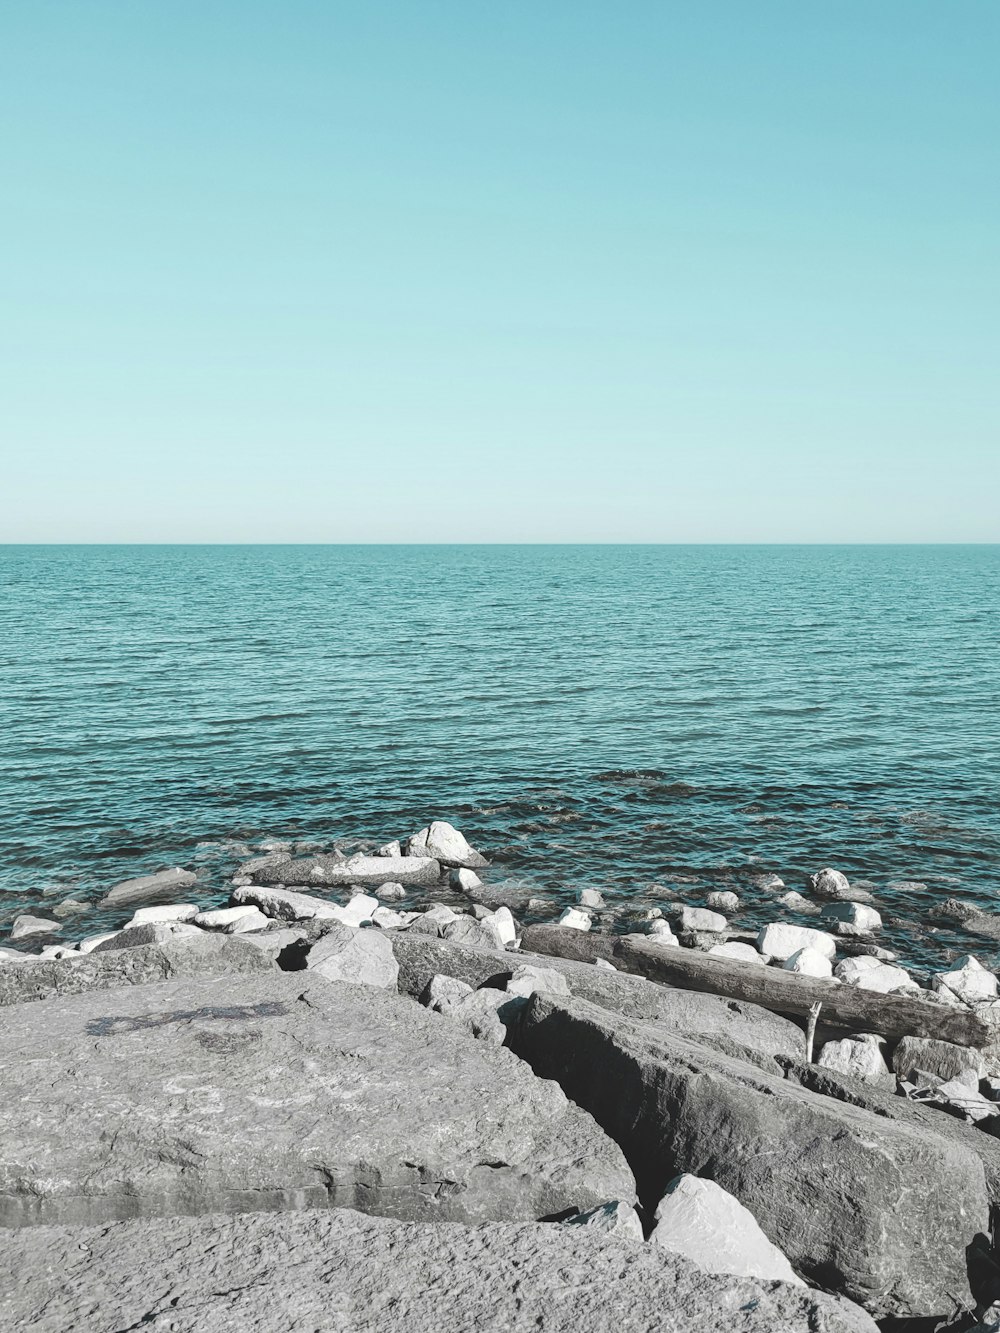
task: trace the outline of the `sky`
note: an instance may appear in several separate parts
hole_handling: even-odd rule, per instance
[[[416,0],[346,4],[331,0],[0,0],[0,542],[987,542],[1000,540],[1000,6],[995,1],[610,0]]]

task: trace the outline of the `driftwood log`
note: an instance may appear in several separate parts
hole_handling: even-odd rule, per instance
[[[772,1011],[808,1018],[813,1004],[821,1003],[824,1025],[859,1032],[874,1032],[893,1040],[909,1035],[942,1040],[969,1047],[987,1047],[993,1037],[990,1027],[970,1010],[940,1005],[923,999],[879,993],[738,960],[710,956],[702,952],[673,945],[658,945],[652,937],[592,934],[555,926],[528,926],[521,940],[521,950],[590,962],[602,957],[620,969],[674,988],[705,992],[758,1005]]]

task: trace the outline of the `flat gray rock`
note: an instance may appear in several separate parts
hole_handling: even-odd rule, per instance
[[[553,1084],[541,1081],[509,1051],[471,1040],[460,1027],[395,993],[275,971],[263,976],[186,980],[51,1000],[7,1011],[0,1026],[0,1067],[16,1071],[0,1104],[0,1225],[103,1222],[131,1217],[342,1206],[414,1220],[522,1220],[591,1207],[610,1198],[634,1201],[635,1184],[620,1149]]]
[[[685,1171],[714,1180],[750,1210],[766,1235],[806,1279],[850,1297],[878,1317],[940,1317],[970,1301],[965,1247],[988,1228],[989,1209],[982,1164],[975,1155],[951,1139],[835,1102],[651,1024],[627,1021],[587,1003],[537,994],[530,999],[512,1043],[542,1078],[553,1078],[622,1145],[636,1173],[641,1201],[649,1209],[657,1205],[670,1178]]]
[[[877,1333],[876,1325],[863,1311],[840,1299],[782,1283],[707,1274],[675,1255],[587,1228],[529,1224],[423,1226],[339,1210],[143,1220],[89,1228],[41,1227],[4,1237],[4,1266],[18,1278],[0,1288],[0,1327],[44,1333],[117,1333],[138,1328],[158,1333],[485,1333],[601,1333]]]
[[[196,883],[197,878],[194,873],[177,867],[151,875],[139,877],[122,882],[112,888],[100,903],[102,907],[121,906],[137,902],[161,902],[177,895],[179,891]]]
[[[259,975],[276,971],[276,965],[268,955],[242,939],[199,932],[194,936],[176,937],[157,944],[70,956],[59,960],[34,958],[10,967],[0,968],[0,1007],[96,991],[161,982],[183,977],[199,977],[229,974]]]
[[[453,977],[475,988],[487,984],[505,990],[508,980],[525,965],[536,965],[565,977],[574,995],[623,1016],[657,1023],[734,1058],[747,1060],[773,1072],[779,1070],[778,1057],[793,1061],[804,1054],[805,1035],[793,1021],[754,1005],[708,994],[663,987],[640,977],[548,955],[540,956],[518,951],[487,951],[415,934],[411,931],[386,933],[400,967],[399,990],[420,999],[435,974]]]
[[[242,873],[250,873],[255,883],[266,884],[336,886],[355,884],[379,885],[389,881],[402,884],[437,884],[441,877],[441,865],[432,858],[403,856],[397,857],[357,855],[347,859],[332,855],[318,855],[296,860],[287,860],[255,867],[252,872],[241,866]]]

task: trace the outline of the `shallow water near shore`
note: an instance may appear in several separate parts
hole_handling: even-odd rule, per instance
[[[613,900],[645,900],[650,882],[672,886],[694,903],[710,888],[734,888],[747,899],[746,924],[777,914],[755,877],[774,872],[798,890],[806,873],[829,864],[873,885],[879,904],[915,921],[936,901],[953,896],[993,909],[998,899],[1000,547],[263,547],[0,547],[0,810],[0,932],[18,911],[47,909],[66,896],[93,900],[118,880],[176,863],[200,871],[200,901],[222,901],[231,868],[267,838],[351,847],[405,835],[435,817],[451,819],[494,860],[490,876],[526,880],[557,902],[592,884]],[[935,961],[961,940],[888,924],[885,939],[915,961]],[[65,923],[64,938],[94,929],[91,914]]]

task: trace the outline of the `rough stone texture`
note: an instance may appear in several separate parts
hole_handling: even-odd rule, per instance
[[[34,959],[0,970],[0,1007],[64,996],[81,995],[91,991],[141,985],[183,977],[198,977],[228,974],[258,974],[275,972],[273,961],[243,939],[200,932],[197,936],[168,939],[162,943],[109,952],[101,951],[75,955],[59,960]]]
[[[992,1101],[981,1094],[977,1088],[971,1088],[963,1079],[958,1078],[945,1082],[936,1082],[930,1087],[919,1091],[914,1094],[926,1104],[936,1105],[954,1115],[959,1116],[971,1123],[977,1123],[984,1120],[994,1120],[1000,1113],[1000,1108]]]
[[[972,1048],[962,1047],[949,1042],[913,1037],[904,1037],[898,1044],[893,1054],[892,1065],[897,1075],[902,1079],[908,1079],[914,1071],[921,1070],[940,1078],[942,1082],[971,1075],[971,1086],[978,1088],[979,1081],[983,1074],[983,1059],[980,1052]]]
[[[736,893],[729,891],[712,891],[707,896],[706,901],[708,908],[729,917],[739,911],[740,905],[740,899]]]
[[[94,946],[92,952],[99,953],[146,946],[146,945],[165,943],[175,939],[188,938],[195,938],[203,934],[199,927],[180,921],[165,921],[129,926],[115,933],[102,942]]]
[[[135,878],[122,882],[112,888],[100,903],[102,907],[122,906],[137,902],[155,902],[176,896],[178,891],[189,887],[197,882],[197,877],[194,873],[176,867],[152,875]]]
[[[61,920],[83,912],[89,911],[91,907],[90,903],[68,897],[57,904],[51,909],[54,917]]]
[[[654,1022],[721,1052],[755,1064],[772,1072],[782,1067],[777,1061],[800,1059],[804,1052],[804,1034],[794,1022],[757,1006],[702,993],[663,987],[633,975],[549,956],[515,955],[467,948],[445,941],[416,936],[409,931],[389,937],[400,968],[399,990],[418,999],[436,973],[455,977],[474,988],[486,985],[503,990],[518,967],[535,963],[564,976],[575,995],[623,1016]]]
[[[799,927],[782,923],[773,923],[762,928],[757,939],[757,947],[759,952],[783,962],[801,949],[814,949],[832,961],[836,952],[836,943],[832,936],[824,932],[805,927]]]
[[[836,924],[839,931],[845,934],[868,934],[882,928],[882,918],[878,911],[871,907],[855,902],[836,902],[827,904],[822,908],[821,916],[824,923],[828,921]]]
[[[956,961],[951,971],[937,974],[932,978],[932,985],[935,990],[946,995],[949,993],[965,1003],[977,1003],[996,999],[998,995],[998,982],[996,976],[985,968],[974,956],[966,955]]]
[[[303,921],[317,919],[338,920],[338,904],[296,891],[255,885],[246,885],[235,888],[230,898],[234,905],[256,905],[268,918],[290,921]]]
[[[618,1201],[614,1201],[565,1219],[564,1225],[583,1227],[604,1234],[642,1242],[644,1238],[641,1221],[634,1207]]]
[[[446,975],[436,974],[429,981],[419,997],[422,1004],[436,1011],[444,1000],[460,999],[473,993],[473,988],[465,982]]]
[[[861,1309],[835,1297],[782,1284],[707,1274],[676,1256],[586,1227],[504,1223],[485,1226],[423,1226],[336,1209],[303,1212],[141,1220],[87,1228],[41,1227],[5,1237],[5,1268],[19,1278],[0,1287],[0,1326],[40,1333],[119,1333],[127,1329],[149,1329],[151,1333],[475,1333],[604,1333],[877,1333],[876,1325]]]
[[[254,905],[241,906],[200,911],[195,917],[193,923],[203,929],[215,930],[225,933],[235,934],[252,932],[267,929],[271,920]]]
[[[422,1221],[526,1219],[590,1207],[611,1197],[632,1202],[635,1185],[620,1150],[554,1084],[538,1081],[509,1051],[470,1041],[460,1028],[393,993],[275,972],[266,976],[190,980],[48,1001],[9,1014],[0,1029],[0,1066],[18,1066],[18,1079],[0,1103],[0,1225],[101,1221],[176,1213],[341,1206]]]
[[[380,885],[375,891],[375,896],[381,901],[398,901],[406,897],[406,892],[404,886],[400,884],[392,882],[387,882]]]
[[[486,917],[479,919],[487,921],[497,932],[501,945],[505,946],[516,943],[517,937],[517,925],[510,909],[505,906],[501,906]]]
[[[483,882],[474,870],[465,868],[456,868],[451,871],[449,879],[451,886],[461,892],[468,893],[481,887]]]
[[[169,904],[136,909],[131,919],[126,923],[126,927],[175,921],[186,922],[193,922],[202,909],[193,904]]]
[[[465,944],[471,947],[504,949],[499,930],[490,919],[478,920],[471,916],[463,916],[445,925],[442,929],[442,937],[457,944]]]
[[[488,864],[485,858],[471,846],[459,830],[446,821],[435,821],[409,838],[407,849],[410,857],[430,857],[445,865],[458,868],[479,868]]]
[[[662,943],[673,944],[677,942],[669,923],[660,919],[650,921],[648,932],[651,936],[655,936],[658,942]]]
[[[784,970],[811,977],[828,978],[833,975],[833,967],[830,958],[815,948],[807,947],[798,950],[785,960],[782,966]]]
[[[605,901],[602,893],[598,889],[590,888],[584,888],[579,891],[577,899],[579,905],[589,910],[602,910],[605,906]]]
[[[296,966],[304,966],[304,952],[303,942],[309,939],[306,930],[300,927],[275,928],[273,924],[268,930],[253,932],[243,937],[246,943],[251,945],[273,959],[279,960],[281,965],[285,964],[290,956],[286,951],[297,952],[302,946],[302,955]]]
[[[543,1078],[556,1078],[576,1103],[587,1108],[622,1146],[637,1174],[640,1196],[647,1207],[659,1200],[670,1178],[687,1171],[713,1179],[751,1210],[765,1233],[806,1279],[844,1293],[878,1316],[940,1316],[969,1301],[965,1248],[989,1223],[983,1165],[971,1152],[942,1135],[926,1132],[832,1101],[652,1025],[630,1022],[581,1001],[534,995],[517,1029],[515,1048]]]
[[[275,885],[332,885],[365,884],[380,885],[388,881],[404,884],[437,884],[442,870],[438,861],[429,858],[356,855],[346,860],[325,854],[298,860],[284,860],[256,868],[251,874],[256,884]]]
[[[726,930],[728,924],[725,916],[715,911],[687,906],[681,906],[676,919],[680,930],[703,931],[714,933],[720,933]]]
[[[561,927],[574,929],[586,932],[591,930],[592,921],[588,912],[579,908],[570,906],[565,908],[558,918],[557,924]]]
[[[63,927],[58,921],[50,919],[37,917],[30,914],[21,914],[13,920],[10,936],[10,940],[16,940],[35,935],[49,935],[61,932]]]
[[[436,1009],[438,1013],[463,1025],[474,1037],[501,1045],[506,1040],[509,1026],[519,1021],[527,1000],[493,988],[482,988],[467,995],[446,997],[437,1003]]]
[[[684,1257],[707,1271],[804,1285],[794,1272],[787,1258],[764,1234],[752,1213],[714,1181],[684,1173],[671,1181],[655,1212],[655,1225],[650,1236],[650,1243]]]
[[[821,914],[821,908],[796,891],[789,891],[779,897],[778,901],[790,910],[803,914],[817,916]]]
[[[895,1076],[886,1064],[881,1048],[881,1044],[877,1038],[859,1037],[826,1042],[820,1052],[817,1063],[822,1067],[832,1069],[847,1076],[890,1089],[895,1090]]]
[[[554,994],[570,995],[570,984],[563,973],[552,968],[527,964],[515,968],[506,988],[507,994],[516,996],[527,997],[539,991]]]
[[[88,936],[81,940],[78,945],[78,949],[80,953],[85,954],[92,952],[106,941],[111,939],[121,932],[117,931],[112,931]]]
[[[329,981],[339,981],[359,985],[396,989],[399,970],[391,945],[385,935],[375,930],[358,930],[337,923],[307,950],[306,957],[306,968]]]

